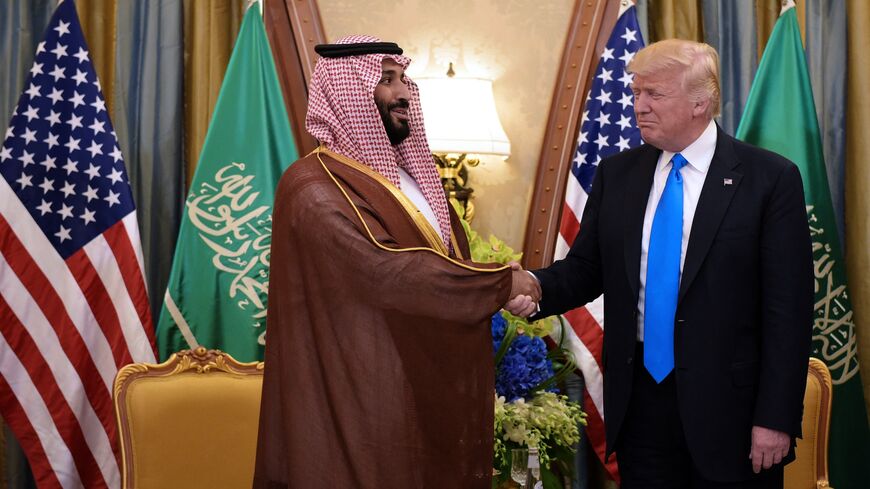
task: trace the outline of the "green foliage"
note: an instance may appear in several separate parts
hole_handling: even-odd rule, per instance
[[[506,264],[511,261],[519,261],[523,253],[516,252],[497,237],[490,235],[488,239],[485,239],[472,229],[466,220],[460,218],[460,221],[466,234],[468,241],[472,260],[479,263],[495,263]],[[457,203],[453,201],[454,207],[459,215],[462,215],[461,206]]]

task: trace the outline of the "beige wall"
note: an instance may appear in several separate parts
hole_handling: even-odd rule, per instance
[[[463,56],[467,73],[492,79],[496,104],[505,130],[512,145],[512,154],[505,163],[497,159],[486,159],[470,172],[470,184],[475,190],[476,215],[472,226],[484,235],[493,233],[516,249],[521,249],[530,198],[559,62],[573,5],[573,0],[549,0],[542,2],[527,0],[319,0],[318,4],[329,42],[348,34],[367,34],[398,43],[414,61],[408,71],[411,76],[442,70],[434,64]]]

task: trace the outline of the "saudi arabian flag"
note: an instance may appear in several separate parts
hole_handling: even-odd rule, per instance
[[[263,359],[272,225],[272,207],[277,183],[284,170],[298,157],[274,63],[259,8],[248,8],[229,63],[186,202],[172,269],[157,330],[158,351],[162,360],[181,349],[200,346],[224,350],[242,362]]]
[[[757,71],[737,133],[737,138],[778,153],[790,159],[799,167],[803,180],[808,218],[814,256],[816,293],[812,354],[825,362],[831,371],[834,385],[829,454],[830,484],[837,489],[865,489],[870,481],[870,438],[859,370],[853,312],[846,284],[846,277],[827,178],[810,80],[795,10],[792,3],[783,9],[769,40]]]

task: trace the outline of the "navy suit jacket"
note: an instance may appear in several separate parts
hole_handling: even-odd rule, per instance
[[[686,440],[696,466],[706,478],[725,482],[744,479],[750,475],[751,427],[757,425],[799,436],[813,318],[814,285],[812,253],[801,179],[797,166],[779,155],[741,142],[718,130],[715,152],[697,205],[684,262],[674,329],[675,371],[679,411]],[[533,273],[540,279],[543,293],[538,318],[579,307],[604,293],[604,404],[608,453],[612,452],[625,417],[633,385],[634,357],[637,331],[641,241],[645,211],[660,150],[647,144],[601,161],[582,218],[580,232],[566,258]]]

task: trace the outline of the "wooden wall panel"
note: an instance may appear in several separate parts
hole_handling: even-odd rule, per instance
[[[265,22],[268,36],[283,92],[289,118],[300,155],[308,153],[317,146],[317,141],[305,131],[305,116],[307,109],[307,87],[317,59],[313,46],[326,42],[324,31],[316,0],[270,0],[265,3]]]

